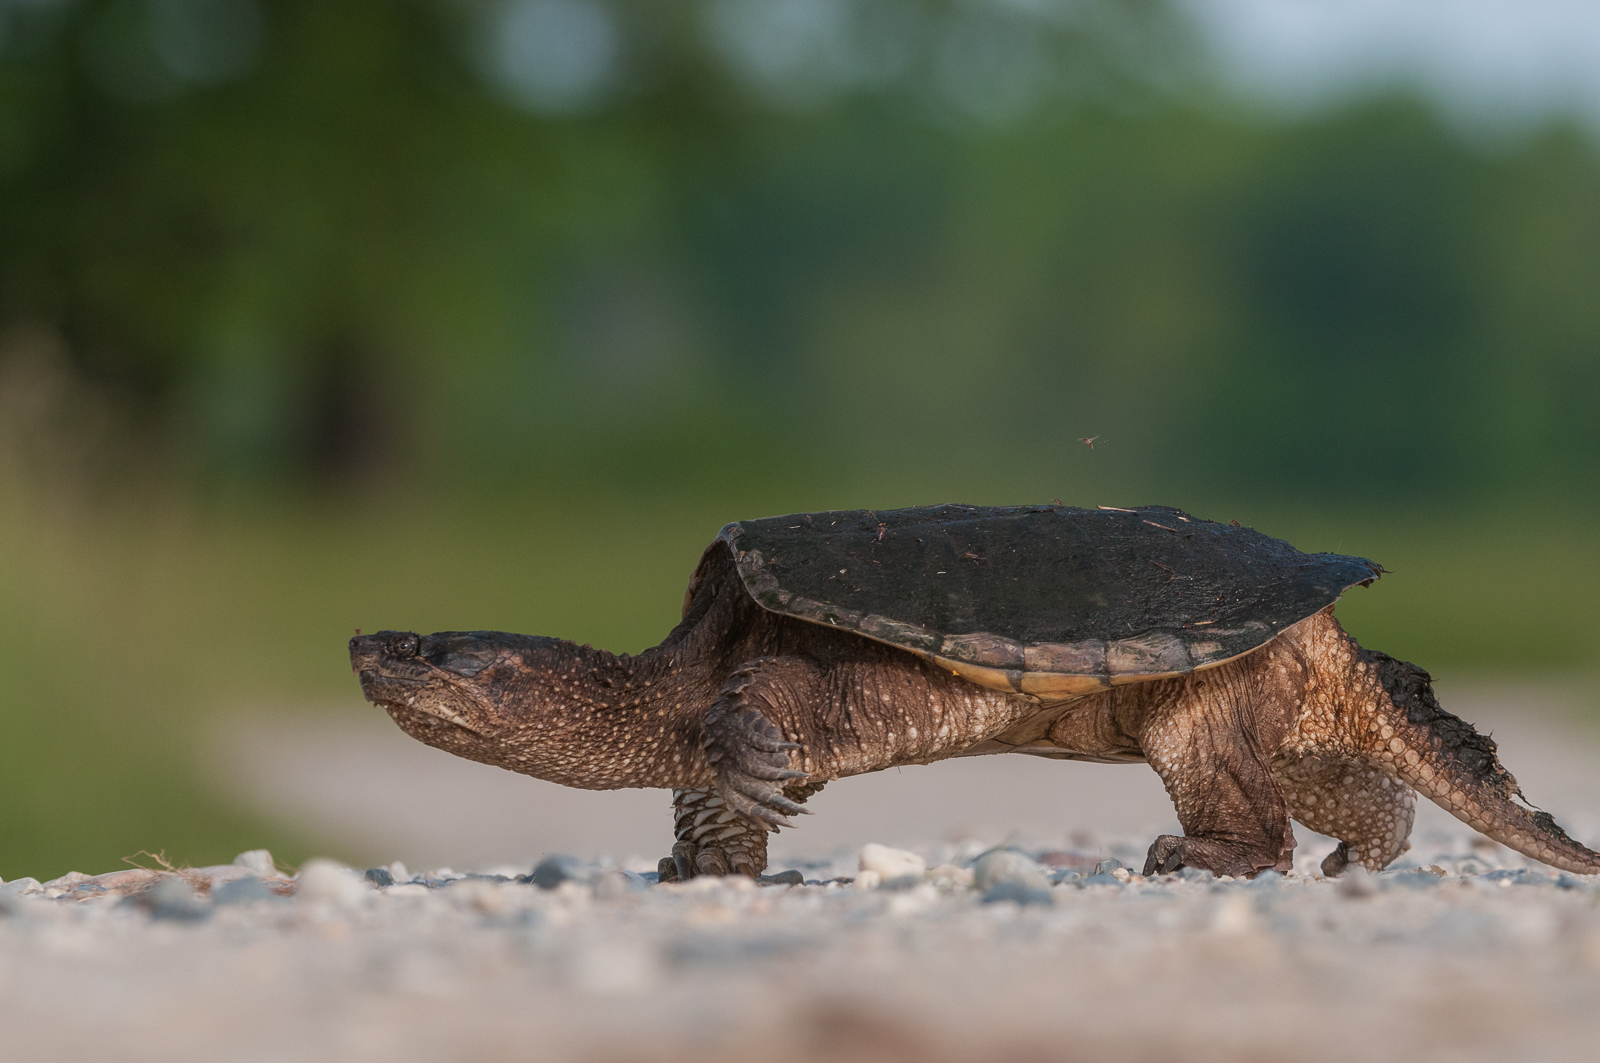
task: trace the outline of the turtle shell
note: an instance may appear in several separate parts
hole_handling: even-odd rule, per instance
[[[842,511],[774,517],[728,524],[721,533],[751,598],[770,612],[844,629],[915,653],[983,686],[1050,699],[1070,697],[1122,683],[1180,675],[1220,664],[1262,646],[1286,628],[1331,604],[1353,585],[1371,583],[1384,569],[1368,559],[1326,553],[1308,554],[1250,528],[1198,519],[1173,508],[985,507],[951,504],[889,511]]]

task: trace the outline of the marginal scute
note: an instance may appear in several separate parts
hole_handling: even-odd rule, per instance
[[[921,626],[897,621],[875,614],[869,614],[860,621],[859,630],[865,635],[889,643],[921,651],[939,651],[943,640],[940,635]]]
[[[1075,676],[1102,676],[1107,674],[1106,661],[1106,642],[1099,640],[1085,640],[1073,643],[1040,643],[1027,646],[1024,652],[1024,667],[1028,672],[1053,673]]]
[[[1023,693],[1046,699],[1077,697],[1104,689],[1107,685],[1107,677],[1091,675],[1077,675],[1035,672],[1024,672],[1019,685]]]
[[[1106,669],[1112,677],[1131,676],[1152,676],[1164,674],[1182,674],[1192,670],[1192,663],[1188,650],[1183,641],[1166,632],[1148,632],[1143,635],[1111,642],[1106,645]]]
[[[1016,641],[987,633],[977,633],[945,636],[940,651],[942,656],[1005,670],[1021,670],[1024,666],[1024,646]]]
[[[1020,684],[1021,676],[1019,672],[983,666],[964,661],[960,661],[940,656],[932,657],[935,664],[981,686],[1009,693],[1021,693]]]

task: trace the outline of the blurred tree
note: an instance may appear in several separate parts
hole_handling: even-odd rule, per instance
[[[1600,268],[1600,162],[1589,139],[1557,129],[1494,146],[1466,143],[1426,108],[1394,99],[1280,125],[1236,113],[1210,90],[1183,19],[1158,0],[713,0],[669,7],[637,0],[0,0],[0,321],[58,333],[81,374],[120,394],[171,462],[215,483],[404,480],[456,487],[548,480],[668,485],[748,469],[898,482],[929,462],[1015,470],[1017,478],[1154,493],[1200,482],[1252,493],[1393,497],[1594,485],[1600,452],[1592,411],[1600,384],[1600,334],[1590,293]],[[1091,470],[1072,446],[1096,433],[1107,439]]]

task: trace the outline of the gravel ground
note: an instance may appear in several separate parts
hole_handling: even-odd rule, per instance
[[[1300,873],[1251,882],[1165,876],[1146,881],[1092,855],[1064,851],[983,855],[946,846],[917,850],[936,867],[863,889],[873,876],[832,862],[799,869],[805,885],[709,879],[682,885],[648,885],[646,875],[574,861],[545,860],[533,877],[509,867],[478,876],[384,868],[397,884],[381,886],[331,862],[312,862],[292,881],[236,867],[7,885],[0,898],[0,1056],[9,1059],[294,1060],[623,1059],[910,1060],[1141,1058],[1592,1059],[1600,978],[1600,883],[1546,872],[1462,833],[1417,846],[1427,865],[1333,882]]]
[[[290,878],[259,851],[225,867],[127,872],[0,885],[0,1059],[435,1061],[497,1058],[555,1060],[922,1060],[1231,1059],[1588,1060],[1600,1031],[1600,883],[1535,865],[1445,819],[1427,820],[1394,870],[1327,881],[1315,869],[1327,847],[1304,837],[1295,874],[1232,882],[1194,873],[1143,880],[1124,867],[1140,863],[1149,834],[1072,834],[1044,841],[948,840],[893,850],[875,844],[813,859],[787,855],[764,884],[734,879],[654,886],[647,860],[557,857],[464,873],[443,867],[416,874],[397,863],[368,871],[315,860]],[[1535,764],[1537,743],[1502,734],[1508,760],[1532,793],[1555,792],[1558,812],[1600,823],[1600,787],[1587,780],[1593,736],[1548,720],[1537,726],[1566,739]]]

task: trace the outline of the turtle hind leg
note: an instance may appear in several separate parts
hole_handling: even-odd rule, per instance
[[[1322,872],[1330,877],[1340,874],[1350,862],[1358,863],[1372,872],[1381,870],[1407,849],[1415,810],[1415,792],[1382,764],[1363,759],[1306,755],[1274,758],[1272,767],[1292,817],[1312,830],[1339,840],[1339,846],[1322,862]]]
[[[674,790],[675,838],[672,855],[661,860],[657,867],[660,882],[684,881],[698,876],[740,874],[755,878],[765,869],[767,861],[767,830],[755,826],[732,810],[714,790],[708,789]],[[787,795],[798,804],[822,788],[822,783],[807,783],[789,788]]]
[[[1233,674],[1193,677],[1161,690],[1129,695],[1154,701],[1140,729],[1139,742],[1147,760],[1161,776],[1186,835],[1158,837],[1150,849],[1144,871],[1146,875],[1171,872],[1186,867],[1209,870],[1218,875],[1251,876],[1265,869],[1289,871],[1295,844],[1287,806],[1264,750],[1278,746],[1282,712],[1278,701],[1250,694],[1237,667]]]

